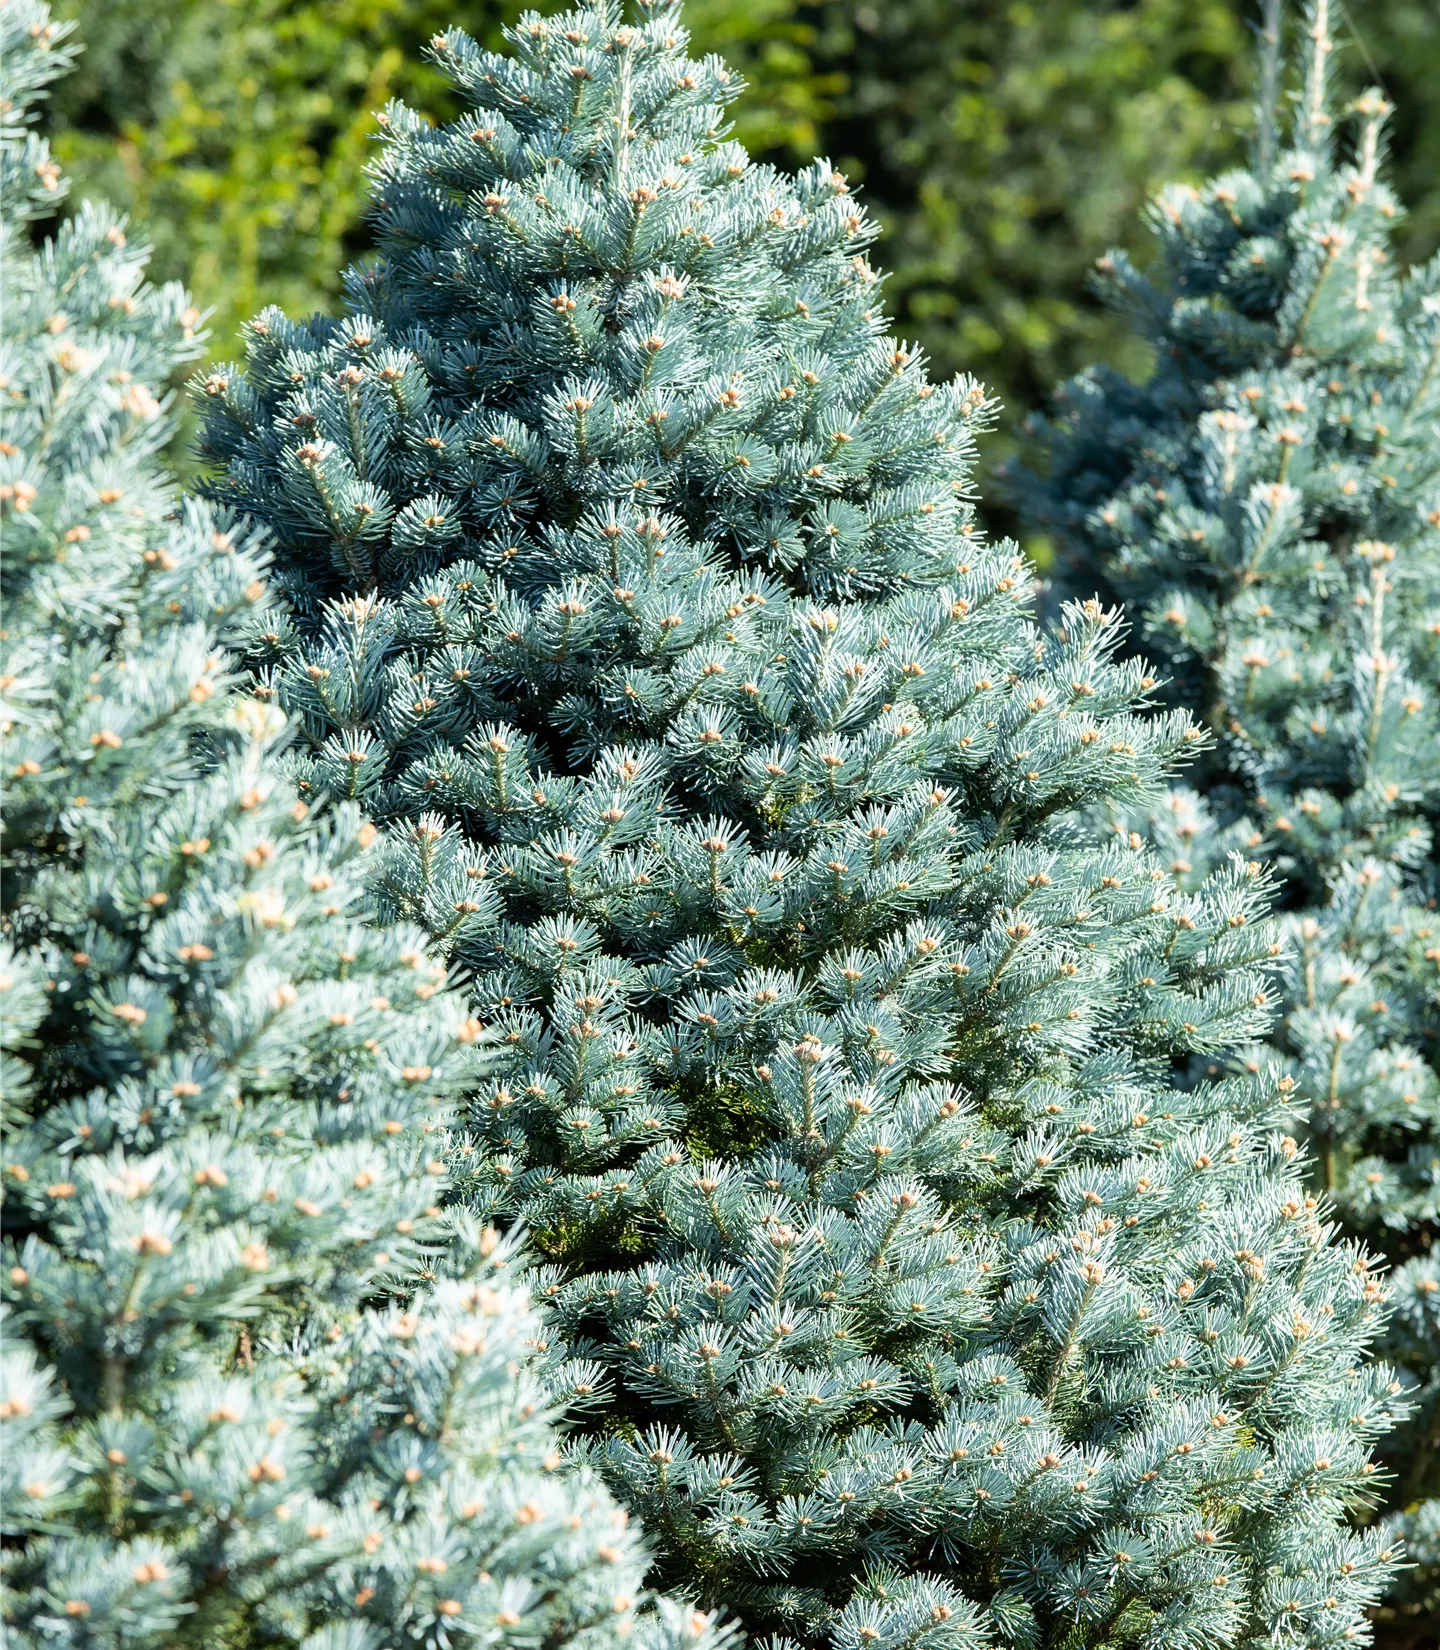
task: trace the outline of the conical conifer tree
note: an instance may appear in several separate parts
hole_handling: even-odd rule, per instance
[[[1314,1183],[1334,1200],[1351,1229],[1374,1238],[1399,1264],[1393,1352],[1423,1383],[1413,1429],[1396,1437],[1400,1504],[1440,1491],[1440,1270],[1430,1252],[1440,1213],[1440,870],[1434,839],[1440,800],[1440,262],[1403,274],[1389,252],[1401,211],[1383,176],[1386,100],[1376,90],[1341,112],[1329,92],[1334,16],[1322,0],[1304,13],[1301,84],[1283,121],[1273,105],[1282,80],[1278,6],[1270,6],[1267,85],[1252,168],[1194,189],[1167,190],[1152,215],[1161,257],[1147,276],[1115,257],[1102,264],[1102,283],[1155,349],[1155,373],[1139,386],[1097,370],[1066,387],[1047,430],[1050,471],[1030,492],[1034,522],[1058,536],[1067,586],[1126,601],[1172,680],[1171,701],[1203,713],[1217,741],[1201,770],[1210,808],[1179,792],[1150,824],[1182,886],[1194,886],[1231,844],[1275,867],[1286,890],[1284,1012],[1275,1040],[1298,1084],[1294,1097],[1313,1151]]]
[[[1064,640],[1033,625],[1024,560],[976,529],[969,476],[987,399],[975,383],[930,384],[917,354],[886,334],[863,212],[827,163],[793,178],[754,165],[724,134],[735,82],[719,62],[690,60],[673,6],[526,17],[497,56],[452,30],[433,45],[470,109],[440,129],[395,106],[375,168],[380,260],[353,272],[347,316],[296,323],[268,310],[249,329],[248,359],[199,385],[218,498],[272,530],[290,615],[264,633],[255,692],[302,719],[297,778],[306,798],[361,799],[389,823],[383,885],[393,913],[421,920],[473,977],[473,1004],[507,1061],[475,1098],[455,1177],[472,1207],[526,1224],[555,1264],[546,1297],[551,1380],[584,1421],[577,1447],[641,1515],[665,1578],[802,1643],[1055,1646],[1355,1639],[1394,1554],[1343,1524],[1370,1496],[1369,1448],[1396,1401],[1390,1374],[1367,1359],[1384,1292],[1303,1191],[1277,1072],[1179,1090],[1164,1079],[1176,1051],[1216,1051],[1264,1025],[1272,945],[1260,868],[1238,859],[1198,892],[1178,894],[1139,838],[1101,845],[1066,819],[1100,798],[1139,803],[1200,737],[1184,714],[1150,715],[1146,667],[1114,662],[1119,625],[1095,602],[1073,608]]]
[[[64,183],[28,121],[71,50],[41,4],[0,3],[0,276],[5,286],[0,488],[4,541],[0,740],[5,786],[3,996],[5,1311],[0,1359],[0,1481],[4,1640],[13,1646],[241,1647],[292,1642],[316,1650],[492,1645],[703,1644],[708,1618],[675,1606],[641,1609],[645,1557],[625,1516],[594,1478],[562,1474],[541,1391],[524,1369],[535,1325],[493,1229],[443,1211],[445,1142],[455,1099],[484,1069],[477,1027],[414,927],[375,928],[362,897],[371,828],[350,808],[315,826],[277,766],[283,717],[233,686],[225,650],[265,600],[258,540],[196,503],[177,513],[153,456],[173,432],[163,382],[196,349],[195,316],[180,290],[143,284],[144,252],[105,208],[87,204],[36,254],[27,220],[52,207]]]

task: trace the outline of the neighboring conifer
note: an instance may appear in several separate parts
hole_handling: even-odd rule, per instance
[[[1179,792],[1151,823],[1180,886],[1196,886],[1229,845],[1264,859],[1284,878],[1288,951],[1278,1046],[1290,1063],[1315,1165],[1314,1177],[1355,1231],[1373,1236],[1399,1263],[1393,1354],[1424,1383],[1416,1429],[1396,1439],[1401,1504],[1440,1489],[1440,1268],[1428,1254],[1440,1215],[1440,872],[1433,829],[1440,802],[1440,263],[1402,275],[1389,253],[1400,210],[1383,177],[1385,98],[1370,91],[1339,118],[1327,85],[1334,54],[1323,0],[1305,13],[1302,84],[1287,120],[1277,123],[1280,8],[1268,8],[1266,83],[1252,169],[1162,194],[1152,215],[1161,256],[1144,276],[1118,256],[1101,264],[1102,285],[1155,350],[1155,372],[1140,386],[1098,370],[1066,387],[1046,432],[1051,466],[1029,497],[1034,523],[1058,538],[1066,587],[1126,601],[1172,680],[1168,697],[1205,715],[1217,744],[1202,771],[1210,808]]]
[[[692,62],[673,6],[524,18],[498,57],[453,31],[433,43],[471,112],[439,130],[393,106],[376,172],[380,261],[352,273],[347,317],[296,324],[269,310],[250,329],[248,367],[218,369],[199,386],[217,495],[275,532],[291,618],[267,629],[255,692],[301,717],[303,794],[362,800],[391,823],[383,887],[395,914],[420,919],[473,976],[473,1002],[507,1062],[478,1095],[453,1165],[462,1194],[482,1211],[525,1220],[553,1261],[547,1340],[556,1390],[594,1414],[581,1448],[644,1520],[667,1579],[808,1643],[1051,1646],[1357,1639],[1392,1555],[1342,1522],[1369,1499],[1369,1442],[1389,1424],[1395,1387],[1365,1356],[1384,1298],[1358,1248],[1334,1245],[1300,1182],[1277,1073],[1171,1091],[1162,1076],[1175,1051],[1216,1052],[1266,1024],[1264,876],[1239,859],[1197,893],[1177,894],[1139,838],[1099,846],[1065,819],[1101,799],[1140,803],[1198,738],[1185,715],[1145,715],[1146,669],[1112,661],[1120,627],[1094,602],[1072,609],[1065,641],[1032,626],[1024,561],[976,531],[968,479],[987,400],[977,384],[930,385],[915,353],[886,336],[862,213],[828,164],[787,179],[725,141],[723,108],[739,88],[718,61]]]
[[[0,2],[0,167],[5,301],[0,436],[3,567],[4,991],[4,1342],[0,1357],[0,1495],[3,1499],[5,1643],[17,1646],[233,1647],[302,1642],[310,1650],[366,1650],[383,1645],[587,1645],[703,1642],[708,1620],[672,1606],[636,1613],[646,1559],[622,1512],[595,1481],[563,1474],[535,1378],[521,1372],[535,1328],[491,1228],[442,1214],[446,1128],[456,1094],[477,1081],[476,1028],[416,929],[367,923],[362,894],[372,828],[342,809],[316,830],[274,760],[284,718],[227,681],[225,648],[265,597],[256,539],[195,504],[176,515],[153,456],[172,432],[163,381],[195,348],[195,317],[179,289],[143,285],[143,253],[106,209],[88,204],[36,255],[26,231],[63,183],[29,124],[39,91],[71,55],[41,4]]]

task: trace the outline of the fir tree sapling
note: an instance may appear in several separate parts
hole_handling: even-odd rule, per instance
[[[472,1005],[503,1053],[451,1158],[459,1195],[484,1214],[525,1220],[551,1261],[545,1338],[552,1382],[585,1420],[577,1448],[641,1514],[666,1579],[803,1642],[1046,1645],[1329,1643],[1357,1636],[1394,1554],[1343,1524],[1371,1495],[1370,1443],[1391,1423],[1396,1388],[1367,1354],[1384,1298],[1359,1248],[1335,1243],[1301,1181],[1277,1072],[1172,1091],[1162,1075],[1176,1051],[1214,1052],[1263,1030],[1273,947],[1260,868],[1237,858],[1200,890],[1177,892],[1139,837],[1102,844],[1066,820],[1103,797],[1138,805],[1200,739],[1186,715],[1148,713],[1146,667],[1114,661],[1118,624],[1095,602],[1071,610],[1065,640],[1035,628],[1025,562],[976,530],[969,476],[988,404],[976,383],[930,384],[917,354],[886,334],[863,213],[827,163],[786,178],[726,141],[724,108],[739,88],[720,62],[688,60],[678,12],[660,4],[522,19],[501,57],[452,31],[433,43],[469,111],[440,129],[392,106],[375,172],[380,259],[351,273],[346,317],[294,323],[272,309],[249,328],[248,361],[200,382],[216,497],[271,529],[290,617],[263,630],[254,692],[302,721],[296,776],[305,797],[362,800],[388,823],[382,887],[394,915],[421,921],[472,977]]]
[[[375,928],[362,901],[370,827],[343,809],[316,828],[275,760],[284,718],[234,688],[223,651],[265,599],[257,540],[196,503],[175,514],[154,456],[173,428],[162,384],[198,346],[184,293],[142,284],[143,254],[106,209],[88,204],[36,254],[26,229],[63,186],[31,122],[38,94],[71,54],[43,5],[7,0],[0,7],[4,320],[0,504],[3,508],[4,959],[4,1343],[0,1358],[0,1455],[6,1644],[163,1646],[595,1645],[704,1643],[708,1619],[675,1606],[641,1609],[645,1558],[622,1512],[594,1479],[564,1475],[536,1380],[520,1372],[536,1329],[493,1230],[443,1213],[445,1136],[455,1097],[484,1071],[476,1025],[415,927]]]
[[[1217,740],[1202,772],[1211,807],[1178,792],[1151,825],[1181,887],[1195,886],[1228,844],[1267,861],[1284,880],[1288,953],[1277,1045],[1291,1065],[1315,1174],[1353,1231],[1372,1235],[1399,1263],[1392,1351],[1423,1383],[1415,1430],[1396,1436],[1401,1504],[1440,1489],[1440,1269],[1429,1253],[1440,1211],[1440,869],[1433,830],[1440,799],[1440,261],[1404,275],[1389,252],[1401,213],[1383,177],[1385,98],[1370,91],[1341,114],[1327,88],[1333,57],[1330,9],[1320,2],[1304,16],[1303,82],[1283,123],[1275,117],[1281,70],[1278,6],[1266,18],[1270,49],[1253,166],[1199,188],[1166,190],[1151,216],[1161,255],[1149,276],[1115,256],[1101,265],[1102,284],[1155,350],[1155,372],[1139,386],[1098,370],[1067,386],[1046,429],[1050,470],[1030,488],[1032,519],[1059,539],[1067,585],[1131,604],[1146,647],[1162,659],[1174,700],[1203,713]]]

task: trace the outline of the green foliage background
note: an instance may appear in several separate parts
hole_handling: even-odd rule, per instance
[[[429,37],[457,22],[485,44],[501,46],[500,29],[527,8],[516,0],[61,0],[55,14],[76,20],[86,49],[75,72],[55,90],[51,115],[53,148],[74,179],[73,197],[102,193],[135,216],[155,242],[154,277],[186,279],[198,301],[211,308],[214,352],[231,354],[238,324],[268,302],[297,314],[334,305],[343,266],[365,247],[365,172],[376,110],[396,96],[440,118],[454,118],[443,80],[423,56]],[[691,0],[686,15],[697,40],[741,69],[753,88],[741,106],[738,135],[756,151],[809,156],[820,143],[827,92],[842,88],[841,70],[816,71],[807,54],[816,30],[798,19],[792,0]]]
[[[690,0],[686,14],[699,48],[723,52],[751,83],[738,108],[738,134],[755,154],[789,164],[823,151],[860,183],[885,232],[878,256],[901,331],[923,342],[940,372],[974,371],[1006,402],[1011,427],[1061,379],[1095,358],[1138,370],[1134,341],[1087,291],[1089,266],[1111,244],[1146,253],[1137,207],[1164,181],[1200,177],[1242,157],[1252,48],[1247,0]],[[440,79],[421,55],[430,35],[456,21],[488,43],[522,7],[510,0],[61,0],[57,13],[78,19],[87,49],[77,72],[57,89],[52,116],[56,151],[76,179],[74,197],[102,192],[136,214],[156,241],[155,275],[184,278],[213,314],[213,351],[229,355],[238,321],[272,300],[293,313],[335,304],[341,267],[366,245],[363,168],[376,109],[393,95],[449,117]],[[1350,0],[1338,27],[1344,80],[1356,89],[1378,78],[1396,103],[1396,185],[1412,211],[1401,252],[1414,261],[1440,246],[1440,0]]]
[[[1061,378],[1098,359],[1138,370],[1133,337],[1086,290],[1089,268],[1104,249],[1121,245],[1143,262],[1151,249],[1137,210],[1163,182],[1194,180],[1244,160],[1257,6],[1244,0],[895,0],[831,7],[812,62],[845,82],[824,132],[837,160],[864,181],[866,202],[887,227],[881,263],[890,270],[891,308],[944,371],[969,370],[995,387],[1015,414],[1041,404]],[[1414,212],[1401,251],[1412,262],[1440,245],[1440,113],[1433,90],[1440,67],[1440,0],[1354,0],[1336,23],[1342,86],[1357,92],[1378,77],[1397,103],[1397,187]]]

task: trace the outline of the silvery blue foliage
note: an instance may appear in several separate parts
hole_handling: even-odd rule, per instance
[[[826,162],[792,178],[754,164],[724,133],[735,82],[719,62],[690,60],[675,7],[649,4],[522,18],[502,56],[451,30],[433,43],[468,110],[440,128],[392,106],[374,172],[379,259],[352,272],[347,314],[295,323],[271,309],[248,328],[246,361],[198,382],[215,498],[273,533],[284,607],[256,636],[254,693],[300,720],[294,775],[306,799],[360,800],[385,823],[383,899],[439,937],[499,1055],[449,1161],[463,1203],[528,1228],[543,1255],[548,1377],[577,1420],[576,1450],[641,1518],[665,1581],[806,1645],[1334,1644],[1358,1636],[1395,1554],[1346,1519],[1371,1501],[1370,1443],[1392,1423],[1398,1387],[1368,1356],[1384,1290],[1306,1192],[1279,1071],[1186,1087],[1169,1082],[1170,1060],[1261,1035],[1278,951],[1261,867],[1238,855],[1199,888],[1182,890],[1138,836],[1103,841],[1074,821],[1087,806],[1141,806],[1204,737],[1185,713],[1154,713],[1145,664],[1119,661],[1117,616],[1092,601],[1068,609],[1064,635],[1031,619],[1028,565],[977,528],[970,473],[989,404],[974,382],[932,385],[916,352],[887,334],[863,211]]]
[[[414,924],[377,927],[364,892],[375,829],[346,807],[316,825],[281,773],[284,716],[238,689],[226,651],[265,606],[264,558],[255,533],[194,502],[177,510],[155,456],[172,431],[164,379],[198,347],[184,294],[143,284],[144,252],[105,208],[88,204],[36,252],[26,230],[62,189],[47,149],[29,127],[39,90],[69,59],[63,31],[36,0],[7,0],[0,11],[3,334],[0,494],[5,545],[1,739],[6,793],[3,954],[0,959],[5,1105],[0,1441],[5,1643],[20,1646],[304,1646],[306,1650],[376,1650],[383,1645],[705,1646],[715,1637],[706,1614],[644,1597],[646,1556],[633,1526],[592,1474],[563,1471],[544,1395],[527,1364],[535,1329],[509,1246],[463,1210],[446,1212],[445,1150],[459,1097],[483,1078],[485,1038]]]

